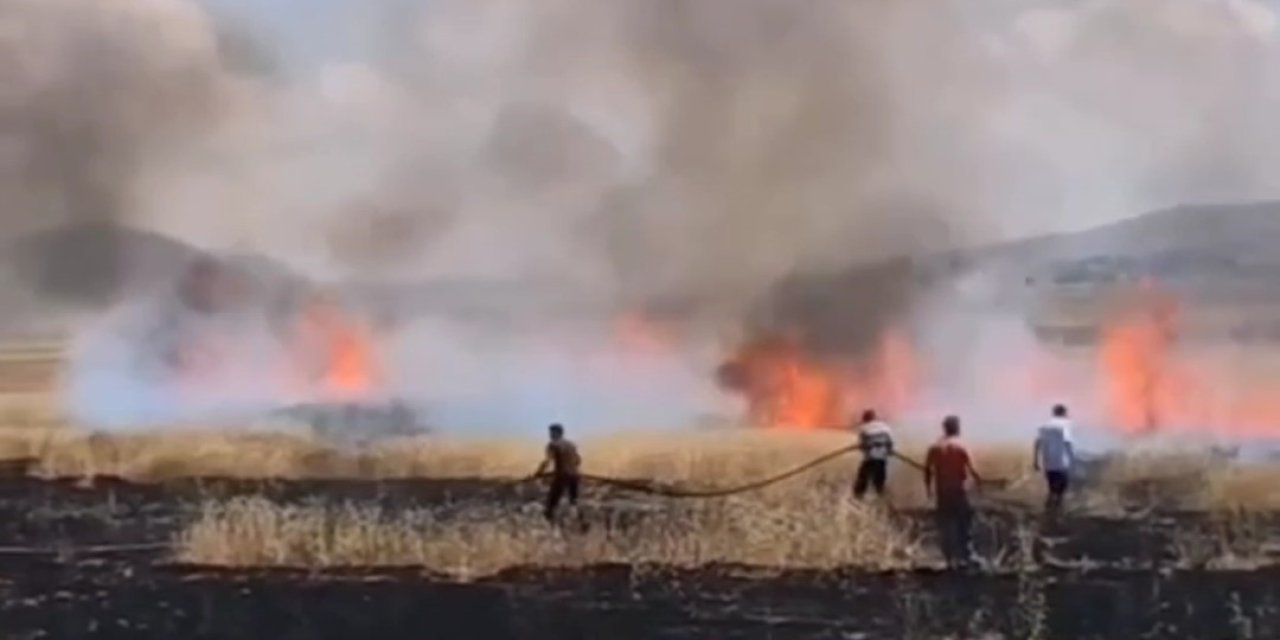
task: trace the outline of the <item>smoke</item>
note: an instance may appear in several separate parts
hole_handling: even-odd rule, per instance
[[[505,321],[480,325],[453,312],[467,296],[439,296],[425,319],[386,337],[390,350],[404,354],[399,379],[444,388],[453,371],[474,382],[456,394],[497,404],[540,379],[540,397],[570,398],[545,412],[572,421],[584,385],[560,369],[582,370],[583,352],[619,352],[608,322],[624,310],[671,317],[683,327],[669,357],[686,379],[709,379],[727,337],[797,328],[812,349],[861,358],[887,327],[907,324],[931,331],[948,321],[941,305],[923,306],[913,255],[1106,221],[1171,202],[1275,195],[1277,126],[1265,108],[1276,88],[1275,15],[1251,0],[1090,0],[1072,4],[908,0],[893,2],[742,0],[733,6],[665,0],[434,1],[348,4],[343,24],[357,25],[344,41],[369,43],[357,56],[246,78],[215,23],[185,0],[124,3],[3,1],[3,24],[29,24],[4,40],[23,81],[10,88],[23,135],[4,147],[37,177],[4,174],[21,219],[132,220],[206,247],[230,247],[279,257],[318,279],[506,283],[526,291],[554,291],[558,302],[534,311],[519,298],[493,300],[487,313]],[[669,371],[628,377],[617,392],[640,406],[667,401],[655,380],[673,378]],[[50,294],[89,282],[77,276],[41,280]],[[954,345],[958,358],[989,358],[971,345]],[[272,44],[261,40],[233,50],[253,52]]]
[[[6,203],[0,221],[0,242],[10,242],[20,235],[62,224],[98,225],[130,218],[136,211],[138,181],[156,163],[185,146],[212,125],[220,113],[224,81],[215,34],[199,8],[179,0],[144,0],[137,2],[109,2],[6,0],[0,3],[0,76],[5,79],[0,90],[0,135],[0,197]],[[108,234],[90,234],[36,253],[23,266],[28,285],[44,295],[58,298],[99,300],[116,287],[123,255]]]

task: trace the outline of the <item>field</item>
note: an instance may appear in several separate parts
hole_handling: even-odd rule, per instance
[[[854,460],[845,459],[756,493],[720,499],[679,501],[594,485],[558,530],[542,522],[537,484],[512,482],[537,464],[538,443],[416,439],[357,453],[330,450],[301,436],[183,432],[122,437],[87,436],[66,428],[0,431],[0,449],[8,459],[28,458],[27,476],[0,481],[0,625],[10,637],[279,637],[660,638],[1269,638],[1280,630],[1274,585],[1280,517],[1275,515],[1277,467],[1235,467],[1200,453],[1124,458],[1098,463],[1061,521],[1038,517],[1039,485],[1021,451],[981,450],[979,469],[1011,485],[984,493],[976,543],[988,566],[966,575],[941,571],[918,475],[904,464],[894,467],[888,505],[856,505],[847,498]],[[843,434],[732,432],[621,436],[582,442],[588,471],[625,478],[652,478],[692,487],[726,486],[761,477],[846,444]]]
[[[849,499],[855,459],[847,457],[759,491],[715,499],[672,499],[589,483],[582,504],[553,528],[540,517],[540,484],[520,481],[537,464],[540,442],[425,438],[390,440],[363,450],[339,450],[303,435],[235,433],[188,428],[134,435],[90,435],[63,424],[24,387],[0,413],[0,501],[0,623],[4,638],[352,638],[977,638],[1280,638],[1280,609],[1274,586],[1280,572],[1280,465],[1239,463],[1202,451],[1120,455],[1088,464],[1065,515],[1053,520],[1040,515],[1041,486],[1023,447],[978,449],[978,470],[1005,482],[980,492],[976,542],[985,566],[969,573],[942,571],[920,477],[909,465],[894,464],[887,501],[862,504]],[[588,473],[690,488],[730,487],[776,473],[849,444],[846,433],[729,431],[638,432],[581,441]],[[907,442],[903,452],[919,460],[924,443]]]

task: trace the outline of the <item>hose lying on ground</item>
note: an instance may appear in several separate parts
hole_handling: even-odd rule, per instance
[[[849,454],[860,450],[860,445],[854,444],[836,450],[781,473],[748,483],[731,487],[712,489],[687,489],[655,481],[633,480],[590,474],[581,474],[580,479],[628,491],[673,498],[720,498],[758,490],[794,477]],[[1010,485],[1006,479],[985,479],[977,481],[978,486],[1002,489]],[[893,456],[918,471],[924,472],[925,468],[923,464],[897,452],[892,452]],[[517,480],[511,484],[519,484],[550,475],[545,473],[541,475]]]
[[[856,444],[829,453],[779,474],[741,485],[725,488],[699,490],[682,488],[649,481],[628,480],[585,474],[581,476],[584,480],[628,490],[675,498],[713,498],[724,497],[757,490],[786,480],[860,449]]]

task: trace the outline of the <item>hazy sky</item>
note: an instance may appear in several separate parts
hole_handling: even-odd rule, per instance
[[[1234,58],[1249,60],[1246,65],[1235,64],[1243,85],[1266,86],[1280,76],[1276,0],[955,0],[939,3],[939,13],[969,33],[1006,76],[1000,81],[1018,85],[1009,98],[988,105],[999,134],[1018,139],[1022,154],[1031,153],[1015,172],[1048,163],[1062,166],[1035,172],[1004,198],[1021,206],[1049,207],[1072,213],[1069,220],[1064,216],[1001,215],[1001,228],[1014,236],[1054,229],[1086,227],[1185,199],[1248,200],[1274,193],[1272,180],[1264,175],[1222,179],[1236,163],[1259,164],[1253,148],[1242,154],[1234,149],[1219,161],[1205,159],[1208,166],[1166,171],[1153,178],[1122,175],[1170,150],[1160,146],[1180,144],[1201,133],[1173,129],[1172,122],[1205,122],[1201,92],[1232,95],[1239,87],[1211,87],[1211,83],[1235,81],[1212,67]],[[427,6],[425,0],[197,0],[220,14],[234,16],[291,76],[302,77],[351,77],[351,64],[387,56],[391,30],[413,22],[395,9]],[[1223,118],[1222,125],[1245,129],[1240,120],[1258,117],[1250,106],[1232,115],[1238,103],[1227,100],[1208,117]],[[1146,179],[1141,198],[1097,186],[1114,180],[1133,184]],[[1153,110],[1148,101],[1161,101],[1163,111],[1115,128],[1125,111]],[[1127,137],[1133,128],[1153,130],[1149,138]],[[912,18],[926,24],[939,16],[923,15]],[[1121,98],[1128,91],[1142,92],[1141,99]],[[1265,97],[1270,91],[1259,89],[1251,98]],[[1203,179],[1205,186],[1184,186]],[[1169,124],[1169,132],[1154,132]]]
[[[87,86],[77,74],[98,74],[77,52],[77,29],[115,29],[116,20],[84,20],[85,10],[119,14],[120,81],[163,80],[132,93],[111,91],[122,116],[135,117],[131,94],[193,95],[166,72],[177,55],[225,91],[198,103],[228,105],[215,135],[175,140],[128,184],[127,218],[204,245],[231,245],[283,255],[317,256],[333,237],[353,235],[370,211],[386,213],[394,230],[367,243],[402,240],[422,262],[377,268],[419,274],[481,256],[486,269],[500,256],[585,271],[564,256],[588,246],[612,260],[654,251],[683,253],[663,278],[737,263],[688,238],[714,238],[726,253],[766,262],[770,272],[844,259],[859,241],[886,252],[922,249],[907,240],[927,234],[929,246],[1088,227],[1181,202],[1256,200],[1280,195],[1280,123],[1270,106],[1280,101],[1280,34],[1273,0],[900,0],[880,2],[581,0],[122,0],[0,4],[63,29],[26,29],[31,60],[66,59],[63,66],[9,59],[36,80],[15,95],[49,96],[40,74],[58,72],[69,89]],[[240,83],[221,76],[216,35],[192,2],[218,15],[220,28],[240,31],[283,73]],[[195,132],[185,107],[165,113]],[[15,174],[12,191],[22,194],[28,180]],[[63,41],[35,35],[56,32],[73,36]]]
[[[1280,196],[1280,30],[1274,5],[1258,0],[118,0],[0,0],[0,46],[0,73],[0,103],[13,106],[0,174],[8,234],[51,219],[140,223],[208,248],[263,252],[318,276],[501,283],[572,294],[529,336],[467,324],[423,327],[400,351],[423,367],[404,378],[475,381],[464,390],[494,406],[523,406],[515,395],[538,386],[563,350],[592,352],[594,337],[580,335],[578,307],[601,312],[656,303],[688,308],[708,337],[739,328],[784,283],[823,275],[875,259],[1008,236],[1091,226],[1180,202],[1252,200]],[[898,278],[868,295],[806,297],[790,307],[826,326],[836,298],[855,306],[874,299],[875,314],[849,307],[856,346],[877,327],[864,319],[914,311]],[[222,46],[229,32],[275,60],[278,74],[243,74],[242,49]],[[665,389],[638,398],[641,406],[670,406]],[[716,362],[686,363],[704,381]],[[66,279],[46,278],[45,288],[67,287]]]
[[[236,17],[236,21],[269,46],[270,50],[291,68],[303,67],[356,57],[361,47],[361,24],[354,18],[356,14],[352,9],[357,3],[352,0],[199,0],[214,12]]]

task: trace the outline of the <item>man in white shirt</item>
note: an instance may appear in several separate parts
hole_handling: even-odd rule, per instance
[[[854,486],[854,497],[861,500],[869,488],[874,488],[877,495],[883,496],[887,478],[887,463],[893,452],[893,442],[890,426],[878,419],[875,410],[865,410],[859,429],[859,445],[863,458],[858,470]]]
[[[1033,450],[1034,470],[1039,471],[1043,470],[1048,490],[1045,507],[1047,511],[1056,512],[1061,506],[1064,494],[1068,490],[1070,475],[1074,462],[1074,448],[1072,440],[1071,425],[1066,407],[1060,404],[1053,407],[1051,420],[1039,427]]]

